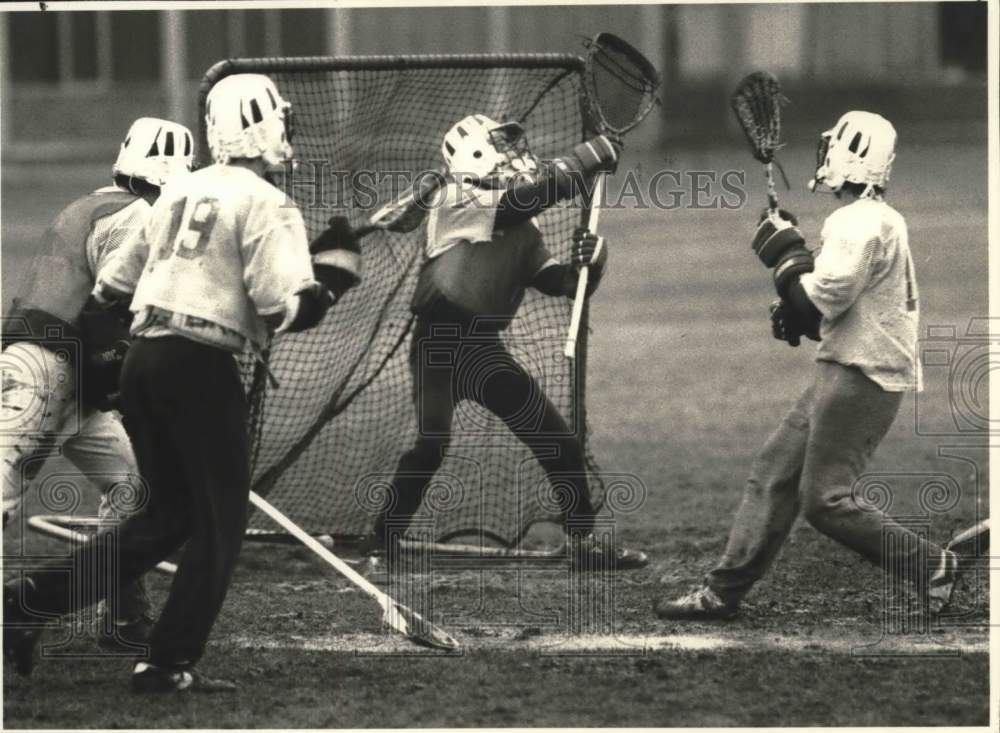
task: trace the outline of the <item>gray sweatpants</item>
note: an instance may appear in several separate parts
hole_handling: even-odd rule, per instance
[[[820,360],[814,380],[767,441],[754,463],[722,557],[706,578],[707,585],[726,600],[739,601],[771,566],[800,512],[818,530],[890,572],[918,583],[925,576],[928,560],[934,565],[942,548],[923,539],[871,505],[862,503],[852,492],[869,459],[892,424],[904,393],[885,391],[855,368]],[[883,541],[890,534],[894,541]]]
[[[113,412],[102,412],[80,406],[77,396],[77,373],[73,367],[50,350],[36,343],[19,342],[0,352],[0,372],[4,373],[0,393],[0,481],[2,485],[2,507],[5,514],[12,514],[18,510],[24,494],[37,486],[40,471],[49,457],[61,454],[78,472],[80,485],[72,487],[72,477],[66,477],[48,499],[71,510],[83,500],[83,484],[90,482],[101,492],[98,517],[110,521],[119,521],[135,510],[129,502],[142,494],[133,485],[138,477],[138,468],[130,441],[118,415]],[[143,583],[140,579],[117,592],[112,601],[112,621],[129,622],[149,613],[149,603]]]

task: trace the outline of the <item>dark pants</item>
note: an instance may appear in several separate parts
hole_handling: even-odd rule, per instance
[[[136,340],[127,355],[122,374],[122,413],[148,493],[146,504],[112,533],[105,534],[74,552],[72,574],[51,567],[28,573],[36,587],[26,589],[25,601],[29,611],[62,614],[106,597],[114,584],[129,584],[186,543],[167,601],[150,638],[150,663],[177,668],[195,663],[200,657],[226,594],[245,532],[250,479],[247,434],[247,406],[235,359],[225,351],[177,337]],[[117,572],[96,571],[111,553],[117,560]]]
[[[416,443],[399,459],[393,480],[394,496],[376,524],[376,534],[384,540],[387,524],[402,534],[408,522],[420,506],[426,487],[441,464],[450,441],[455,405],[462,400],[474,401],[499,417],[521,442],[531,450],[545,471],[564,508],[563,517],[568,527],[584,532],[591,530],[594,519],[582,444],[535,380],[505,348],[498,333],[445,304],[417,317],[412,338],[410,357],[418,431]]]

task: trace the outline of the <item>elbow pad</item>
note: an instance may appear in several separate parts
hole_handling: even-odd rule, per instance
[[[617,168],[621,147],[604,135],[602,135],[575,146],[572,152],[566,157],[556,159],[552,162],[557,174],[561,198],[570,198],[583,188],[583,179],[598,172],[606,172],[613,173]]]
[[[787,299],[787,294],[791,286],[796,283],[801,275],[814,270],[813,254],[808,250],[803,236],[797,227],[791,224],[779,228],[769,217],[765,217],[756,230],[752,245],[754,251],[765,266],[773,269],[773,278],[776,291],[781,298]]]

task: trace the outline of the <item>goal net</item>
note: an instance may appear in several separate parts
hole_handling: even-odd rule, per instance
[[[297,171],[284,177],[284,189],[300,206],[311,237],[319,233],[333,214],[346,215],[356,228],[379,206],[400,193],[401,182],[441,165],[440,140],[453,122],[478,112],[498,120],[521,119],[534,153],[543,159],[564,155],[586,135],[580,96],[582,61],[573,55],[517,55],[275,58],[226,60],[208,70],[200,90],[201,154],[207,156],[204,134],[204,100],[211,86],[229,73],[267,73],[293,106]],[[413,443],[417,428],[408,360],[413,319],[409,306],[421,264],[424,226],[409,234],[377,232],[362,240],[364,282],[339,301],[315,330],[279,337],[271,344],[269,366],[278,386],[263,377],[250,358],[244,359],[244,375],[252,393],[253,487],[306,530],[343,537],[365,534],[386,495],[398,459]],[[536,522],[558,519],[558,503],[534,457],[497,418],[473,403],[462,402],[455,413],[453,439],[411,531],[426,539],[488,539],[512,547]],[[584,393],[586,326],[582,330],[578,359],[570,363],[561,354],[572,301],[530,291],[504,339],[511,351],[532,374],[581,439],[587,439]],[[548,250],[561,261],[568,261],[572,230],[586,213],[578,200],[552,208],[538,217]],[[605,492],[587,447],[592,499],[600,506]],[[251,527],[268,528],[266,517],[251,517]]]

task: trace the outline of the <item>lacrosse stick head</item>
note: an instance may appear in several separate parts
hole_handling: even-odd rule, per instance
[[[390,599],[383,607],[383,622],[388,626],[418,645],[448,651],[456,651],[460,649],[459,643],[450,635],[442,629],[425,619],[418,613],[400,604],[394,602]]]
[[[775,76],[765,71],[758,71],[750,74],[743,79],[732,94],[730,100],[731,106],[750,146],[753,157],[763,164],[769,164],[773,161],[775,152],[780,146],[780,107],[788,101],[782,94],[780,84]]]
[[[653,64],[639,51],[626,41],[611,33],[601,33],[583,43],[587,51],[583,76],[583,92],[591,128],[603,134],[619,137],[642,122],[658,101],[656,94],[660,84],[660,76]]]

